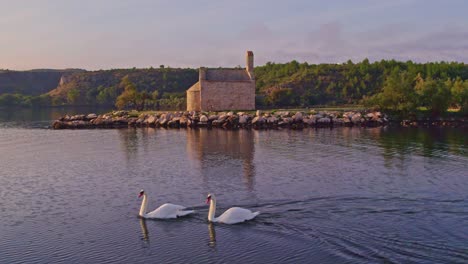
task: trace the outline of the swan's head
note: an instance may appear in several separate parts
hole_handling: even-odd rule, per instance
[[[207,195],[206,204],[209,204],[210,203],[213,198],[214,200],[214,195],[213,194],[209,194]]]
[[[143,196],[144,194],[144,190],[142,189],[139,194],[138,197],[139,198]]]

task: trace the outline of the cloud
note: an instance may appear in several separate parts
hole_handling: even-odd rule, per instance
[[[436,30],[421,32],[401,24],[390,24],[377,27],[370,30],[358,32],[352,32],[346,29],[341,23],[335,21],[320,25],[319,28],[303,36],[292,36],[292,39],[302,39],[302,41],[297,41],[288,48],[276,47],[274,54],[268,54],[277,61],[289,61],[293,59],[315,63],[339,63],[347,60],[360,61],[366,58],[373,60],[389,59],[404,60],[412,60],[417,62],[436,61],[468,61],[468,30],[461,28],[447,27],[441,30]]]

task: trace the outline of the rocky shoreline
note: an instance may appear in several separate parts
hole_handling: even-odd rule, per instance
[[[196,128],[200,127],[232,129],[246,128],[261,129],[272,129],[281,128],[300,129],[308,127],[315,127],[320,128],[325,127],[374,127],[383,126],[389,123],[388,117],[380,112],[372,111],[365,112],[353,111],[344,112],[334,111],[321,111],[297,112],[283,111],[269,112],[259,110],[253,113],[241,112],[219,112],[215,113],[199,112],[172,112],[149,114],[141,114],[137,116],[127,111],[115,111],[111,113],[100,115],[93,114],[68,116],[67,115],[53,122],[52,129],[81,129],[104,128],[147,127],[180,128]]]

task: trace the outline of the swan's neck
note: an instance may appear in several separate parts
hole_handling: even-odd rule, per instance
[[[143,198],[139,213],[139,216],[143,217],[144,216],[146,212],[147,202],[147,195],[145,194],[143,194]]]
[[[212,197],[210,201],[210,206],[208,216],[208,221],[212,222],[216,222],[215,216],[216,208],[216,201],[214,197]]]

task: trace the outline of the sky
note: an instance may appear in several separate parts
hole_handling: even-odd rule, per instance
[[[24,70],[42,68],[79,68],[91,70],[135,67],[140,68],[165,66],[176,67],[232,67],[245,65],[245,50],[254,51],[256,65],[262,65],[268,62],[282,63],[294,60],[311,63],[342,63],[350,59],[356,63],[366,58],[372,61],[384,59],[411,60],[418,62],[437,61],[456,61],[468,63],[468,1],[461,0],[254,0],[51,0],[0,0],[0,69]]]

